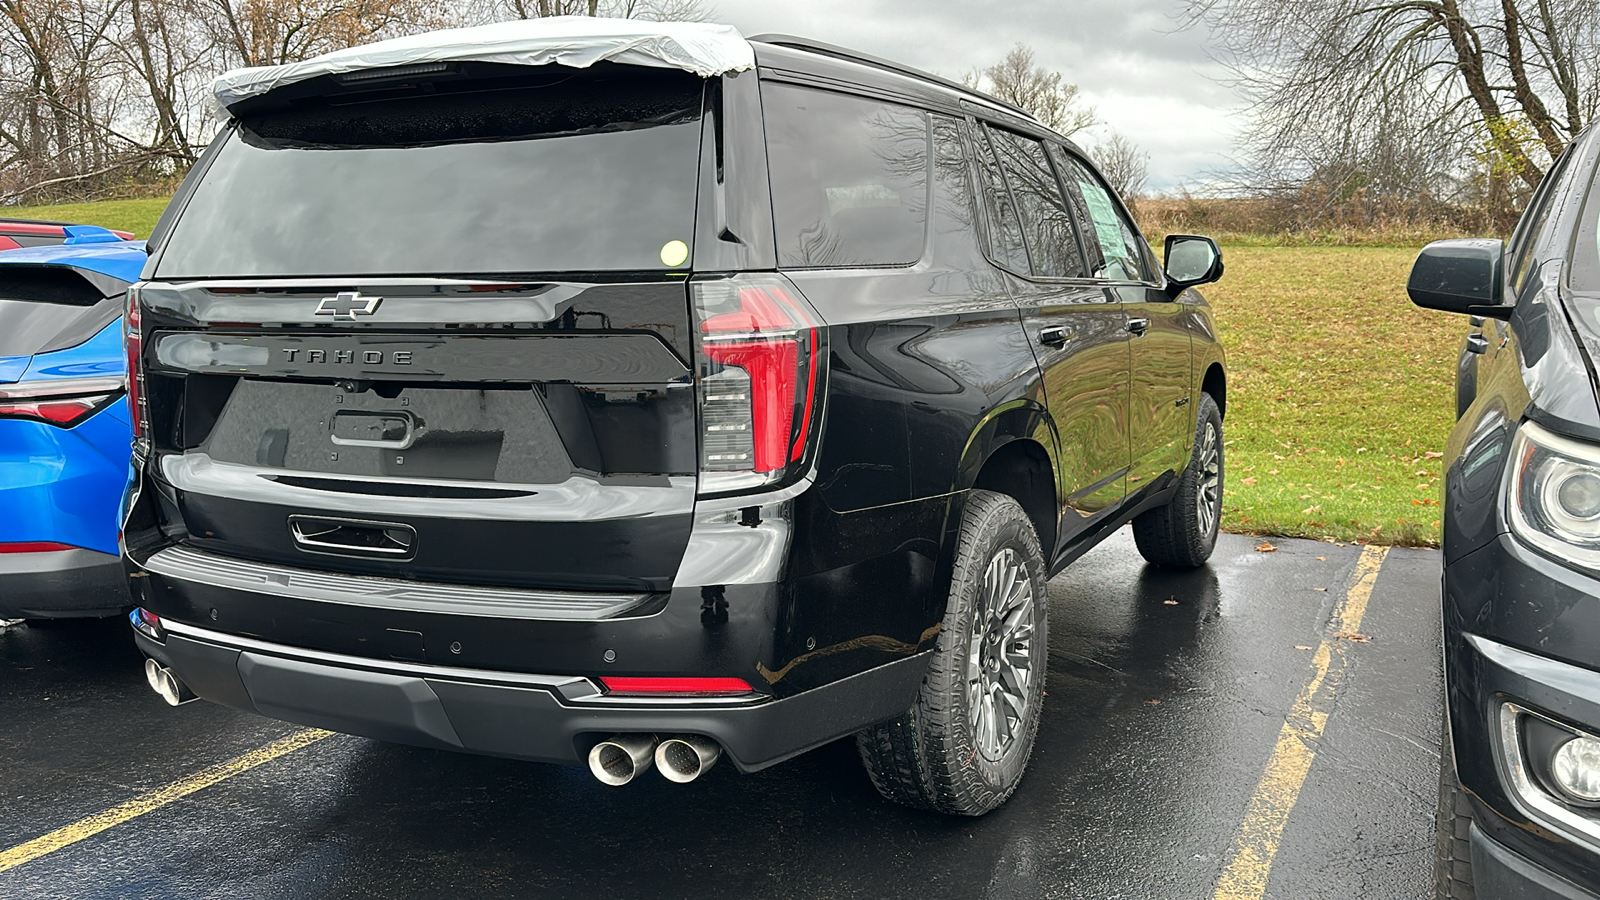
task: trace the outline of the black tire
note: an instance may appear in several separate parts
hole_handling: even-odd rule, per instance
[[[1163,567],[1190,569],[1204,564],[1213,553],[1218,535],[1225,475],[1222,419],[1216,403],[1209,394],[1201,394],[1197,412],[1197,425],[1190,462],[1179,479],[1176,493],[1166,505],[1148,510],[1133,519],[1133,532],[1139,552],[1149,562]]]
[[[1475,900],[1474,878],[1471,862],[1469,832],[1472,821],[1472,811],[1465,792],[1461,788],[1454,764],[1454,756],[1447,727],[1441,745],[1439,799],[1436,816],[1435,896],[1438,900]]]
[[[1016,500],[1005,495],[975,489],[967,494],[946,611],[930,668],[914,706],[900,718],[858,733],[857,748],[874,785],[885,798],[906,806],[955,815],[980,816],[1002,805],[1018,786],[1030,756],[1040,719],[1046,670],[1048,629],[1044,561],[1033,525]],[[1024,607],[1031,609],[1032,627],[1023,635]],[[997,596],[1004,616],[996,616],[991,600]],[[996,706],[1008,695],[1021,703]],[[1019,713],[1015,718],[1002,713],[1008,708]]]

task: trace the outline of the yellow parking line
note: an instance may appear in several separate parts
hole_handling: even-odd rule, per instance
[[[1388,548],[1365,547],[1357,562],[1346,596],[1336,609],[1327,634],[1313,656],[1313,677],[1299,692],[1278,735],[1274,750],[1247,808],[1246,814],[1235,834],[1230,861],[1217,882],[1213,900],[1258,900],[1264,896],[1273,861],[1285,828],[1315,757],[1314,744],[1321,738],[1344,672],[1347,643],[1338,636],[1358,632]]]
[[[80,841],[120,824],[153,811],[195,792],[305,747],[333,734],[319,729],[306,729],[180,780],[146,793],[119,805],[92,815],[44,835],[0,852],[0,873]]]

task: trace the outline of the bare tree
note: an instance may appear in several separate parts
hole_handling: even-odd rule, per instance
[[[1148,180],[1150,155],[1121,133],[1113,132],[1109,137],[1092,148],[1090,153],[1110,185],[1131,209],[1135,209],[1144,192]]]
[[[1535,186],[1552,160],[1596,115],[1600,102],[1600,4],[1589,0],[1205,0],[1185,0],[1190,21],[1209,24],[1217,50],[1252,103],[1245,170],[1262,187],[1320,183],[1330,201],[1357,196],[1365,203],[1393,202],[1408,196],[1455,204],[1476,195],[1505,195],[1508,180],[1522,196]]]
[[[1077,85],[1065,81],[1063,73],[1050,71],[1037,64],[1034,51],[1026,45],[1019,43],[999,62],[980,71],[970,73],[962,79],[970,86],[985,91],[993,96],[1022,108],[1047,126],[1067,136],[1097,124],[1096,110],[1083,104]]]
[[[0,203],[71,201],[139,190],[166,191],[199,154],[216,123],[209,118],[206,96],[211,79],[231,67],[286,63],[348,46],[450,25],[558,15],[605,15],[657,19],[704,19],[710,12],[699,0],[345,0],[0,0]]]

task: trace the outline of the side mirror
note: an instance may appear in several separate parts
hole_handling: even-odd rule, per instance
[[[1189,287],[1216,282],[1223,276],[1224,268],[1221,250],[1213,239],[1204,236],[1176,234],[1167,236],[1165,240],[1165,262],[1164,269],[1170,292],[1174,295]]]
[[[1434,242],[1424,248],[1414,263],[1407,285],[1407,292],[1413,303],[1420,307],[1509,320],[1513,307],[1503,305],[1503,279],[1504,241],[1492,239],[1459,239]]]

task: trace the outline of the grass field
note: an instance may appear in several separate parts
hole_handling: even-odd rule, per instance
[[[1454,418],[1454,359],[1464,319],[1415,309],[1402,290],[1416,250],[1397,248],[1281,248],[1226,247],[1227,272],[1224,281],[1205,290],[1216,309],[1231,368],[1227,431],[1229,471],[1224,527],[1233,531],[1408,545],[1436,545],[1439,541],[1441,452]]]
[[[97,225],[108,228],[133,232],[139,238],[147,237],[167,203],[167,198],[148,198],[34,207],[0,207],[0,216],[47,219]]]
[[[1453,362],[1464,323],[1457,317],[1418,310],[1408,302],[1402,289],[1416,249],[1388,247],[1255,246],[1237,242],[1226,247],[1227,277],[1204,291],[1216,309],[1231,368],[1227,424],[1229,472],[1224,527],[1230,531],[1406,545],[1436,545],[1439,539],[1440,453],[1453,420]],[[7,210],[4,214],[73,220],[149,234],[166,201],[151,199]]]

